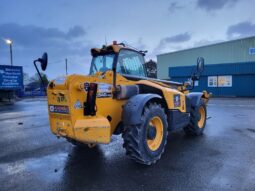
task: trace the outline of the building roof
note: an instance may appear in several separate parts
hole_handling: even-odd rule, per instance
[[[171,52],[165,53],[163,53],[156,56],[159,56],[169,54],[176,53],[180,52],[187,51],[195,49],[205,48],[210,47],[216,46],[224,44],[226,44],[230,43],[244,40],[253,39],[255,40],[255,36],[252,36],[248,37],[242,38],[226,41],[224,41],[212,44],[205,45],[191,48],[184,49]]]

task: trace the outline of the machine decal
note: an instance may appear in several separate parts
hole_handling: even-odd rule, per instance
[[[113,95],[110,93],[103,92],[101,93],[97,93],[97,98],[105,98],[110,97]]]
[[[103,98],[112,97],[112,86],[111,84],[103,83],[98,83],[98,87],[97,96],[99,98]]]
[[[77,100],[74,105],[75,110],[76,109],[80,109],[83,108],[81,103],[80,100]]]
[[[54,105],[49,105],[49,111],[52,113],[67,114],[69,114],[69,110],[68,106],[64,106]]]
[[[180,107],[181,105],[180,95],[179,94],[175,94],[174,97],[174,107]]]

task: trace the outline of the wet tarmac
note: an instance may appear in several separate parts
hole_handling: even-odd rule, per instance
[[[98,146],[93,149],[79,149],[62,139],[58,139],[51,134],[48,121],[46,99],[29,99],[17,102],[13,105],[0,106],[0,190],[24,190],[28,191],[51,190],[107,190],[111,191],[140,190],[214,190],[255,190],[255,99],[236,99],[214,99],[209,103],[208,111],[209,119],[203,136],[194,138],[185,136],[182,130],[170,133],[165,151],[160,161],[152,166],[142,166],[131,161],[125,157],[121,136],[114,136],[111,144]]]

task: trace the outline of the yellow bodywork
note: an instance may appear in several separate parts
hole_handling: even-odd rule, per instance
[[[110,142],[113,133],[121,122],[122,116],[122,111],[123,107],[128,100],[126,99],[122,100],[113,98],[113,93],[115,90],[113,84],[113,71],[108,71],[104,73],[98,72],[94,75],[87,76],[77,75],[72,75],[56,79],[50,82],[47,89],[48,103],[48,107],[51,130],[56,136],[64,137],[88,144],[93,143],[102,143],[106,144]],[[161,91],[161,93],[169,110],[178,110],[181,112],[187,112],[186,103],[186,95],[190,92],[186,90],[186,86],[169,86],[159,81],[151,80],[153,79],[135,81],[129,80],[117,73],[116,80],[116,87],[119,85],[123,86],[128,85],[141,85],[154,88]],[[96,83],[100,86],[107,85],[107,96],[100,96],[100,90],[97,90],[96,107],[96,115],[92,116],[88,115],[84,115],[84,104],[87,99],[87,93],[85,90],[85,83]],[[121,46],[114,44],[98,50],[97,48],[91,49],[91,53],[100,54],[107,50],[112,51],[117,54],[119,53]],[[207,103],[209,96],[207,92],[203,92],[203,97]],[[175,104],[175,99],[178,99],[178,104]]]
[[[111,97],[96,98],[96,105],[97,111],[95,116],[84,116],[83,104],[86,100],[87,96],[87,92],[84,91],[84,82],[93,83],[91,82],[102,83],[112,85],[113,79],[113,74],[111,70],[102,75],[99,71],[97,74],[91,76],[73,75],[53,80],[54,87],[49,86],[47,90],[48,102],[48,106],[51,130],[55,135],[72,139],[85,143],[109,143],[113,132],[121,121],[122,108],[125,104],[127,100],[118,100]],[[166,101],[169,109],[177,109],[182,112],[186,112],[185,94],[177,90],[158,82],[151,81],[147,80],[133,81],[128,80],[117,73],[116,82],[117,85],[128,85],[141,84],[153,87],[161,90]],[[174,95],[180,95],[180,107],[174,107]],[[55,107],[61,110],[56,112],[52,107]],[[111,120],[106,119],[110,116]],[[113,86],[112,86],[111,93],[113,90]]]

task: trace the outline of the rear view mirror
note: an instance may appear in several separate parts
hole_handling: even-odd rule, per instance
[[[44,72],[46,70],[48,62],[48,56],[46,52],[44,53],[43,53],[42,57],[37,60],[39,63],[40,61],[41,67],[41,68]]]
[[[37,59],[38,60],[34,60],[34,62],[33,62],[37,72],[40,78],[42,84],[45,91],[46,93],[46,90],[45,85],[40,72],[39,71],[36,64],[39,62],[41,66],[42,71],[45,71],[47,67],[48,61],[48,56],[46,52],[44,53],[43,53],[42,57]]]
[[[201,73],[204,71],[204,58],[202,57],[198,57],[197,60],[197,64],[195,72],[194,70],[192,75],[191,77],[192,83],[192,87],[188,89],[191,90],[194,88],[195,81],[199,80],[200,78]],[[185,83],[185,87],[186,85],[188,88],[189,84],[190,83]]]
[[[197,71],[198,73],[202,73],[204,70],[204,58],[202,57],[198,57],[197,60]]]

